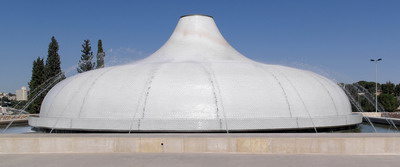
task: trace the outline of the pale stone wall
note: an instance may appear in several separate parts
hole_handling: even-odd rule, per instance
[[[0,115],[0,121],[3,120],[28,120],[29,117],[33,115],[37,115],[35,114],[22,114],[20,115]]]
[[[230,136],[218,135],[200,135],[188,136],[182,135],[162,136],[118,135],[110,136],[112,135],[65,134],[63,135],[45,134],[33,135],[0,135],[0,154],[40,153],[143,153],[147,152],[154,153],[235,153],[262,154],[338,154],[361,155],[400,155],[400,135],[374,134],[369,134],[360,136],[339,134],[335,135],[316,134],[310,135],[299,135],[295,134],[279,136],[239,135]]]
[[[364,112],[361,114],[365,117],[381,117],[382,115],[382,113],[380,112]]]

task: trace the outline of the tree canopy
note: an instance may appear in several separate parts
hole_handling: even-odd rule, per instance
[[[394,95],[388,94],[382,94],[378,96],[378,101],[384,106],[385,110],[389,112],[393,112],[395,110],[399,107],[399,103],[397,99]]]
[[[381,87],[382,93],[389,94],[394,94],[395,92],[395,84],[393,84],[393,83],[389,81],[387,82],[386,83],[381,85]]]
[[[88,39],[86,40],[84,40],[84,44],[82,44],[82,48],[84,48],[80,51],[82,52],[81,59],[79,62],[77,70],[78,73],[80,73],[92,70],[95,66],[95,63],[92,62],[93,56],[93,52],[91,51],[91,47],[90,40]]]
[[[58,53],[59,47],[58,43],[54,36],[52,36],[51,41],[49,45],[48,51],[48,55],[46,61],[45,67],[45,71],[46,79],[54,78],[54,77],[62,75],[62,78],[65,78],[62,72],[61,68],[61,64],[60,57]]]
[[[360,81],[356,83],[351,84],[347,84],[346,89],[349,93],[352,98],[357,100],[365,112],[371,112],[375,111],[375,82]],[[400,95],[400,83],[396,85],[389,81],[387,83],[381,84],[378,83],[378,88],[380,88],[381,92],[378,97],[378,101],[383,107],[385,111],[392,112],[396,110],[399,107],[400,103],[400,98],[396,97]],[[358,86],[363,86],[368,92],[364,92],[363,90],[355,88]],[[350,86],[355,84],[357,86],[355,87],[351,87],[353,86]],[[354,106],[351,108],[355,108]],[[370,94],[368,94],[369,91]]]
[[[97,57],[97,61],[96,65],[97,63],[96,69],[103,68],[104,66],[104,62],[105,52],[103,51],[102,40],[98,40],[98,44]]]
[[[396,85],[395,88],[394,92],[395,96],[400,96],[400,83]]]
[[[30,92],[28,97],[30,100],[41,90],[43,85],[42,85],[45,81],[46,80],[45,71],[45,66],[44,61],[42,58],[38,57],[33,63],[31,81],[30,79],[29,86]],[[36,98],[27,109],[29,113],[39,113],[41,104],[44,98],[44,94],[37,96]]]
[[[372,94],[375,94],[375,87],[376,83],[374,82],[361,81],[357,82],[357,83],[362,86],[366,89]],[[378,88],[380,87],[379,84],[380,85],[378,82]]]
[[[33,62],[31,79],[29,83],[30,92],[28,96],[29,100],[33,100],[30,106],[26,109],[31,113],[39,113],[40,111],[41,104],[45,96],[50,89],[59,82],[65,77],[61,69],[61,64],[60,57],[58,53],[59,47],[58,43],[54,36],[52,36],[51,41],[48,47],[48,56],[44,64],[44,59],[39,57]]]

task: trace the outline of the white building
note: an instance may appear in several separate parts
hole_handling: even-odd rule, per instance
[[[8,114],[8,107],[4,107],[0,106],[0,115],[4,115]]]
[[[28,100],[28,91],[26,87],[21,87],[21,89],[17,90],[16,91],[16,100],[19,101],[24,101]]]
[[[175,30],[167,42],[157,51],[143,60],[124,65],[104,68],[83,73],[67,78],[52,88],[43,101],[39,117],[33,117],[29,118],[29,124],[34,127],[76,130],[135,131],[247,131],[293,129],[307,129],[345,126],[358,124],[363,120],[360,114],[352,114],[349,101],[343,90],[334,82],[322,76],[312,72],[278,65],[263,64],[249,59],[233,48],[220,33],[212,17],[201,15],[190,15],[181,17]]]

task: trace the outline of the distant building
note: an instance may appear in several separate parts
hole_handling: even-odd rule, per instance
[[[8,114],[8,107],[4,107],[0,106],[0,115],[4,115]]]
[[[19,101],[24,101],[28,100],[28,91],[26,87],[21,87],[21,89],[17,90],[16,91],[16,100]]]

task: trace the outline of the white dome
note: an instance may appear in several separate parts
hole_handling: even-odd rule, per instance
[[[343,91],[337,84],[326,78],[312,72],[276,65],[269,65],[256,62],[247,58],[234,49],[221,35],[212,17],[201,15],[182,16],[174,32],[168,41],[157,51],[146,59],[126,65],[110,67],[83,73],[67,78],[52,88],[43,101],[39,118],[30,118],[29,122],[31,126],[44,128],[90,130],[151,131],[215,131],[236,130],[262,130],[331,127],[353,125],[361,122],[361,116],[357,114],[352,114],[349,100]]]

